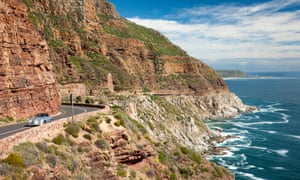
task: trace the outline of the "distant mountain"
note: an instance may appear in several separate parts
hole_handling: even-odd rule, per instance
[[[236,78],[244,77],[248,77],[248,76],[245,72],[238,70],[216,70],[217,74],[222,77],[225,78],[233,77]]]

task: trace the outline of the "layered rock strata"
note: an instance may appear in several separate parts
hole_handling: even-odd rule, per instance
[[[60,98],[55,83],[56,83],[52,65],[49,56],[49,49],[46,41],[41,35],[33,26],[29,19],[26,6],[19,0],[9,0],[5,1],[1,0],[0,5],[0,88],[0,117],[11,116],[17,118],[25,118],[33,114],[41,112],[46,112],[53,114],[57,112],[60,104]]]

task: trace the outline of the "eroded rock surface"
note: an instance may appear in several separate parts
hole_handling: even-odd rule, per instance
[[[49,49],[47,43],[40,33],[33,26],[29,19],[26,6],[20,0],[1,0],[0,5],[0,90],[0,117],[11,116],[17,118],[25,118],[33,114],[41,112],[46,112],[53,114],[57,112],[60,104],[60,98],[55,84],[56,82],[52,64],[49,57]]]

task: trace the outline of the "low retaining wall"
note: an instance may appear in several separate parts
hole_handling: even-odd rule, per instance
[[[50,123],[44,124],[41,126],[35,127],[15,134],[6,138],[1,139],[0,142],[0,158],[4,158],[13,148],[16,145],[29,141],[34,143],[39,142],[45,139],[52,139],[64,130],[63,124],[72,121],[72,117],[68,117],[70,118],[66,118],[55,121]],[[99,113],[107,112],[109,108],[107,106],[105,109],[101,109],[97,111],[89,112],[81,114],[74,116],[74,120],[76,121],[80,121],[85,120],[90,116],[96,115]]]

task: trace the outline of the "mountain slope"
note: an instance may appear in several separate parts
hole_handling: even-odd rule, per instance
[[[100,89],[104,87],[107,73],[112,73],[113,81],[116,91],[137,91],[150,90],[156,93],[179,93],[203,95],[212,92],[227,90],[225,83],[214,71],[205,64],[189,56],[181,49],[173,44],[165,37],[153,30],[138,25],[119,16],[113,5],[104,0],[83,0],[55,1],[45,0],[40,1],[34,0],[23,0],[27,5],[29,14],[32,22],[38,30],[42,32],[50,47],[50,56],[55,65],[59,83],[63,84],[72,83],[85,83],[88,89]]]

